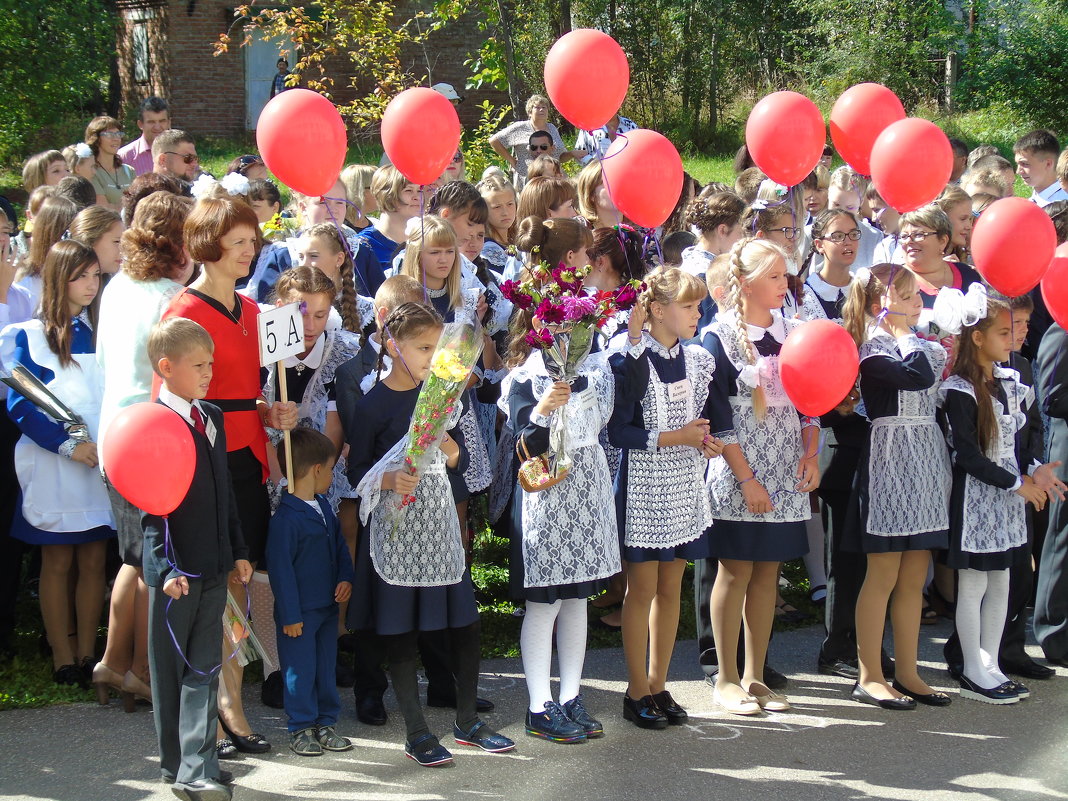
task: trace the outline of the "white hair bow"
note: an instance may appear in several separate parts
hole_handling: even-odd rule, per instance
[[[422,229],[422,217],[416,216],[408,220],[405,226],[405,238],[407,239],[412,237],[412,235]]]
[[[969,286],[967,294],[958,289],[947,287],[940,288],[933,307],[933,322],[942,330],[950,334],[958,335],[964,327],[973,326],[986,317],[988,297],[986,287],[980,282],[976,282]]]
[[[230,196],[240,195],[247,196],[249,191],[250,183],[249,179],[245,176],[236,172],[226,174],[220,183]]]
[[[219,183],[210,174],[204,173],[199,176],[192,184],[190,190],[193,197],[200,200],[210,197]]]
[[[866,287],[872,276],[872,272],[870,268],[866,267],[862,267],[854,273],[854,279],[859,282],[860,282],[861,286]]]
[[[84,142],[77,142],[74,146],[75,155],[80,159],[91,158],[93,154],[89,145]]]

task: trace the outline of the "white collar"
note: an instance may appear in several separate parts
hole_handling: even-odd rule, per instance
[[[706,272],[711,262],[717,255],[701,248],[697,245],[693,245],[683,250],[680,268],[692,275],[696,276]]]
[[[843,287],[840,287],[829,284],[817,271],[810,274],[805,283],[813,291],[823,300],[829,302],[836,302],[841,294],[849,290],[849,284]]]
[[[312,348],[306,357],[302,358],[296,355],[288,357],[284,360],[285,368],[293,368],[301,365],[313,369],[318,369],[321,365],[324,354],[325,348],[326,333],[324,332],[316,341]]]
[[[766,328],[746,323],[747,333],[751,342],[755,343],[763,339],[765,335],[770,333],[774,340],[781,344],[785,342],[787,333],[784,319],[780,310],[776,309],[771,311],[773,318],[771,325]]]
[[[191,403],[173,393],[163,385],[161,385],[158,398],[161,402],[183,417],[189,425],[194,426],[190,411],[193,405],[197,407],[203,420],[207,422],[207,416],[200,404],[195,400]]]
[[[682,345],[681,341],[677,342],[673,347],[667,348],[646,331],[643,335],[646,346],[655,353],[664,358],[673,358],[680,353]]]

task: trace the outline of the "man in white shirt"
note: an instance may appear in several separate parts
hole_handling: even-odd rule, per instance
[[[580,163],[584,166],[594,159],[597,152],[603,158],[611,145],[618,135],[637,129],[638,125],[633,120],[621,116],[617,113],[605,126],[591,132],[580,131],[576,141],[576,150],[584,150],[588,154],[580,159]]]
[[[1068,192],[1058,181],[1056,166],[1060,152],[1059,142],[1054,134],[1048,130],[1039,129],[1024,135],[1014,144],[1014,154],[1017,167],[1016,171],[1023,182],[1032,188],[1033,193],[1030,199],[1040,207],[1044,207],[1050,203],[1061,200],[1068,200]]]

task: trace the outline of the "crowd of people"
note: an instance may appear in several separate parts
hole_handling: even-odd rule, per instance
[[[290,748],[302,757],[349,749],[336,685],[354,685],[358,720],[385,724],[384,692],[391,681],[406,729],[405,754],[425,767],[453,759],[423,716],[416,666],[427,673],[426,705],[456,708],[454,741],[496,753],[516,746],[482,719],[494,704],[477,696],[481,628],[470,572],[474,498],[484,494],[491,523],[511,541],[509,592],[523,613],[520,647],[529,700],[525,733],[561,744],[602,737],[604,711],[587,710],[581,689],[590,603],[622,609],[597,623],[620,628],[625,656],[622,718],[648,730],[687,722],[668,685],[685,566],[693,561],[701,667],[726,713],[789,712],[788,679],[768,663],[782,563],[802,558],[827,627],[817,669],[852,680],[851,698],[892,711],[951,703],[917,668],[920,625],[945,614],[954,624],[945,659],[964,699],[1007,705],[1031,695],[1025,681],[1054,675],[1023,650],[1029,615],[1049,663],[1068,667],[1068,523],[1065,519],[1065,333],[1046,313],[1039,291],[1009,299],[988,288],[968,261],[972,223],[1020,178],[1068,241],[1068,154],[1048,130],[1021,136],[1011,163],[992,147],[955,141],[951,181],[931,205],[899,215],[861,174],[826,157],[798,187],[777,186],[740,149],[734,185],[685,180],[675,212],[655,231],[631,226],[605,186],[597,156],[636,124],[619,116],[566,149],[544,96],[531,97],[519,121],[489,139],[512,170],[467,177],[462,150],[433,187],[414,186],[394,166],[347,165],[327,196],[283,195],[256,154],[238,157],[219,180],[201,171],[193,135],[171,127],[168,103],[153,96],[140,105],[140,138],[124,147],[118,119],[94,118],[80,143],[26,160],[24,220],[0,218],[0,355],[5,371],[22,364],[87,424],[79,434],[12,388],[0,424],[4,494],[0,562],[0,647],[8,658],[29,549],[40,548],[38,597],[56,683],[94,685],[102,705],[113,693],[154,703],[162,772],[180,798],[228,799],[231,778],[217,760],[272,749],[247,719],[228,611],[248,611],[266,675],[261,700],[287,712]],[[112,485],[100,464],[101,442],[126,407],[153,399],[182,418],[197,445],[193,486],[168,518],[139,510]],[[842,324],[860,351],[858,385],[822,418],[800,413],[782,386],[778,358],[787,334],[815,318]],[[439,448],[421,473],[397,461],[444,324],[472,322],[484,348]],[[568,327],[521,300],[518,287],[560,280],[600,293],[641,282],[636,304],[601,320],[589,354],[563,382],[536,345]],[[297,303],[303,318],[303,352],[261,370],[256,318],[263,308]],[[543,490],[517,481],[520,469],[544,456],[568,461],[568,474]],[[96,653],[96,634],[110,583],[106,651]],[[398,527],[387,508],[414,496]],[[886,614],[893,626],[893,657],[883,649]],[[560,682],[554,698],[550,676],[555,642]],[[354,672],[338,658],[352,651]]]

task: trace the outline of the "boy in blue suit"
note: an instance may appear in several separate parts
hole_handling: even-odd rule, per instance
[[[290,492],[285,493],[271,521],[266,549],[270,581],[275,598],[275,619],[278,630],[277,644],[283,679],[284,707],[289,718],[290,748],[300,756],[319,756],[325,751],[346,751],[353,747],[351,742],[334,731],[341,707],[335,680],[339,603],[350,598],[354,573],[353,564],[337,518],[323,494],[331,487],[336,450],[329,437],[308,427],[291,431],[292,475],[289,479]],[[279,463],[286,464],[284,445],[279,448]]]

